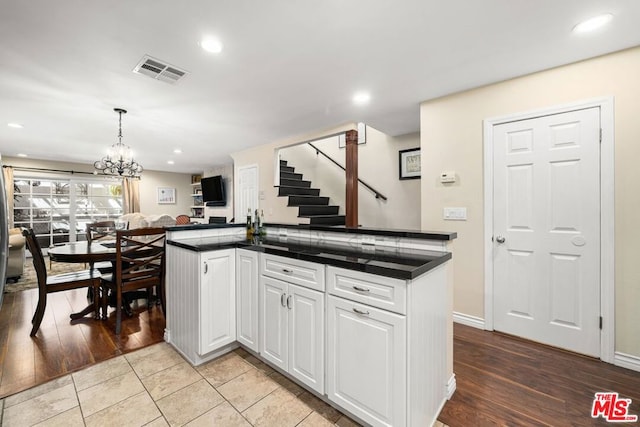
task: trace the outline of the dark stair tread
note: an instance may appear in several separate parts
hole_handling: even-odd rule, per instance
[[[298,217],[309,218],[311,224],[337,225],[343,225],[346,223],[346,219],[345,215],[316,215],[312,216],[300,216]]]
[[[312,214],[309,214],[305,215],[298,215],[298,217],[303,218],[325,218],[340,217],[345,218],[345,215],[335,214],[318,214],[316,215]]]
[[[287,166],[287,161],[285,160],[280,160],[279,162],[281,166]]]
[[[280,166],[280,172],[295,173],[295,168],[290,166]]]
[[[339,215],[339,206],[333,205],[329,205],[325,206],[321,205],[302,205],[298,207],[299,209],[299,216],[306,216],[329,215]]]
[[[329,197],[323,196],[296,195],[289,195],[288,206],[292,207],[299,206],[313,205],[318,206],[324,206],[329,204]]]
[[[293,173],[280,171],[280,177],[281,179],[298,180],[302,180],[303,176],[303,174],[297,173]]]
[[[279,185],[281,186],[276,186],[279,188],[278,193],[279,196],[319,196],[320,192],[320,189],[316,188],[299,187],[293,186]]]
[[[288,179],[280,179],[280,182],[281,186],[297,187],[310,188],[311,184],[311,181],[302,180]]]

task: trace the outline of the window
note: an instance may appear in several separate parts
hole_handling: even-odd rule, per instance
[[[119,181],[60,179],[16,177],[14,181],[14,222],[16,227],[24,227],[33,228],[41,247],[45,249],[55,244],[84,240],[86,224],[91,222],[115,219],[123,214],[122,203],[122,185]]]

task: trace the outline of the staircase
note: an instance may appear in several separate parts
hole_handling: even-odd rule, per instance
[[[278,196],[288,197],[288,206],[294,207],[298,207],[298,218],[309,218],[309,224],[318,225],[345,225],[345,216],[338,214],[339,210],[339,206],[335,206],[329,205],[329,197],[320,196],[320,189],[316,188],[311,188],[311,182],[303,180],[303,175],[299,173],[295,173],[295,168],[287,165],[287,161],[280,160],[280,184],[278,192]]]

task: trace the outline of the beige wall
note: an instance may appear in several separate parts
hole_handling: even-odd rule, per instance
[[[287,207],[287,197],[277,197],[278,190],[274,185],[274,170],[276,153],[279,149],[326,135],[336,134],[347,130],[356,129],[356,123],[348,123],[337,127],[317,132],[293,137],[285,140],[262,145],[231,154],[234,160],[235,176],[239,167],[254,165],[258,165],[260,199],[258,208],[263,210],[265,215],[265,222],[295,224],[300,222],[297,217],[297,210]],[[242,218],[247,214],[235,212],[236,218]]]
[[[398,150],[420,147],[419,133],[415,133],[396,137],[391,137],[371,127],[367,127],[367,143],[358,145],[359,169],[359,177],[388,198],[388,200],[376,199],[374,194],[363,186],[359,185],[359,224],[368,227],[414,229],[420,229],[420,180],[398,180]],[[296,168],[296,173],[303,173],[303,179],[312,181],[312,187],[321,189],[321,196],[330,196],[330,204],[340,206],[340,214],[344,214],[345,198],[345,180],[344,171],[321,155],[316,155],[315,151],[307,144],[300,144],[284,148],[279,151],[281,159],[286,160]],[[286,207],[287,198],[281,197],[277,200],[270,200],[266,197],[261,204],[278,206],[270,218],[265,208],[266,221],[296,223],[306,221],[297,217],[298,208]],[[246,161],[257,163],[262,157],[271,155],[271,164],[263,166],[270,167],[271,177],[265,177],[260,166],[261,187],[265,181],[270,186],[273,182],[273,161],[276,149],[270,146],[270,155],[262,146],[243,152]],[[344,166],[345,162],[345,148],[339,148],[337,137],[312,142],[315,146]],[[243,166],[247,164],[240,164],[236,162],[236,166]]]
[[[190,207],[192,203],[192,197],[191,174],[182,174],[147,170],[143,172],[139,183],[140,195],[140,211],[145,214],[167,214],[174,217],[181,214],[191,215]],[[176,188],[176,204],[157,204],[157,191],[158,187],[169,187]]]
[[[173,216],[190,213],[191,196],[190,174],[182,174],[166,172],[152,171],[144,171],[139,183],[141,212],[145,214],[167,214]],[[94,168],[87,164],[60,162],[23,158],[9,157],[3,157],[3,164],[12,166],[64,170],[71,170],[79,172],[93,172]],[[157,187],[169,187],[176,188],[176,204],[157,204]],[[80,177],[94,178],[93,176],[85,175],[77,175]],[[72,175],[60,173],[60,176],[67,177]]]
[[[422,193],[422,227],[458,232],[454,257],[454,311],[465,314],[484,318],[483,211],[483,119],[491,118],[606,96],[615,96],[615,257],[616,327],[615,350],[640,357],[640,334],[636,331],[640,321],[640,310],[636,307],[640,301],[640,263],[636,260],[640,250],[640,228],[637,224],[637,213],[640,206],[640,170],[636,163],[640,156],[640,121],[636,118],[640,111],[640,47],[628,50],[426,102],[421,105]],[[466,222],[443,221],[442,210],[445,206],[467,207],[468,218]],[[446,187],[438,182],[438,174],[444,170],[456,170],[459,180],[456,184]]]

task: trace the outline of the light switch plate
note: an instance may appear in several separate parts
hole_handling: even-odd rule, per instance
[[[448,220],[463,220],[461,221],[467,220],[467,212],[466,207],[445,207],[443,210],[443,219]]]
[[[440,178],[440,182],[443,183],[452,183],[456,182],[456,176],[455,171],[443,171],[445,172],[441,172]]]

